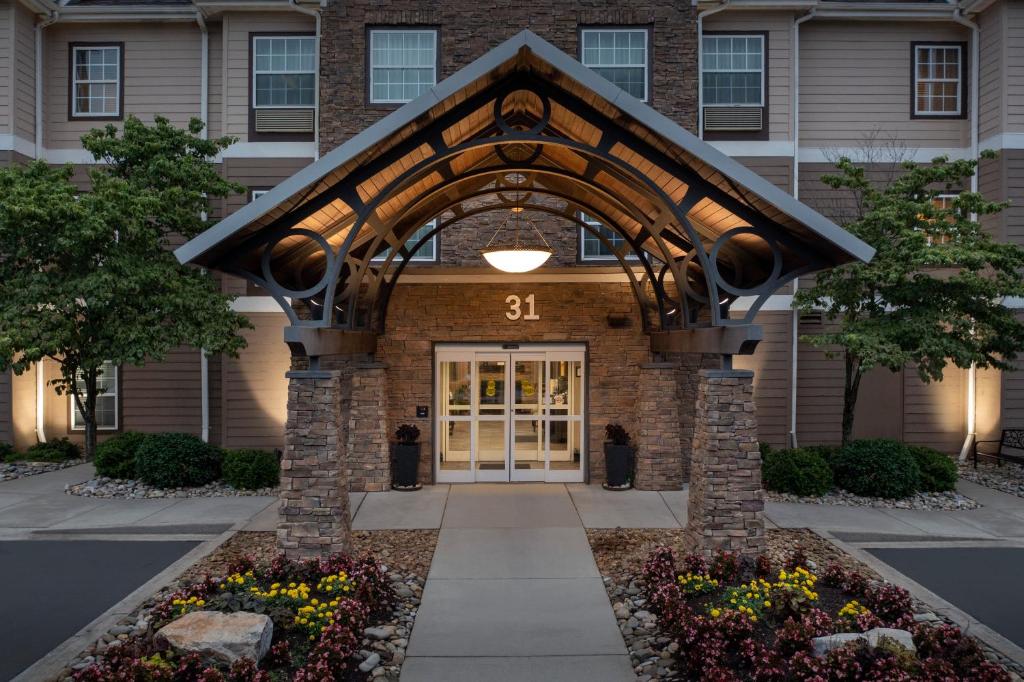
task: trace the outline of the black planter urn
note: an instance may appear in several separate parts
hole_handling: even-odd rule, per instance
[[[604,448],[606,471],[606,488],[615,489],[624,489],[630,487],[632,466],[633,450],[629,444],[617,444],[605,441]]]
[[[420,443],[395,443],[393,453],[392,480],[392,487],[399,489],[415,489],[419,487],[417,483],[420,453]]]

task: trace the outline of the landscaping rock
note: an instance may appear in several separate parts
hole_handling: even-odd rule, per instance
[[[380,664],[381,658],[378,653],[371,653],[359,666],[359,670],[363,672],[369,672],[375,668]]]
[[[891,641],[912,652],[916,652],[916,648],[911,633],[905,630],[892,628],[874,628],[863,633],[872,648],[877,647],[883,639]]]
[[[866,640],[865,636],[859,633],[840,633],[821,637],[817,637],[812,640],[813,652],[816,657],[823,657],[831,651],[842,647],[851,642]]]
[[[81,459],[75,459],[62,462],[42,462],[26,461],[0,462],[0,481],[4,481],[17,479],[58,470],[81,464],[85,461]]]
[[[244,657],[259,662],[270,648],[273,632],[273,623],[267,615],[244,612],[224,613],[209,611],[196,611],[187,614],[160,629],[156,635],[158,643],[164,641],[175,649],[198,653],[206,662],[222,662],[231,663]]]
[[[183,488],[161,489],[133,479],[113,479],[101,476],[81,483],[65,486],[65,494],[87,497],[129,499],[191,498],[202,497],[265,496],[274,496],[278,494],[277,488],[265,488],[253,490],[238,490],[221,481],[215,481],[202,486]]]
[[[805,496],[769,491],[765,492],[765,501],[811,504],[898,509],[937,510],[947,511],[952,510],[967,510],[981,508],[981,504],[970,498],[954,491],[946,492],[922,492],[903,499],[894,499],[858,496],[844,490],[835,489],[821,496]]]

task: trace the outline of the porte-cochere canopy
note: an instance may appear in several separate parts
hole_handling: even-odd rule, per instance
[[[354,137],[176,251],[179,259],[242,276],[273,294],[291,319],[293,330],[340,329],[369,336],[383,330],[388,298],[418,244],[406,242],[419,227],[438,215],[437,232],[458,221],[523,202],[527,210],[559,216],[609,242],[579,216],[591,216],[624,238],[621,247],[612,249],[632,281],[648,330],[683,336],[696,330],[748,325],[769,295],[796,276],[874,255],[872,248],[530,32],[525,30]],[[743,316],[730,319],[729,304],[739,296],[755,297]],[[293,301],[304,301],[308,314],[296,313]]]

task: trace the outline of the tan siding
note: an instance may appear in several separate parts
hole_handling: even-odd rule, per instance
[[[6,372],[0,372],[0,443],[12,443],[14,439],[13,414],[12,407],[12,376],[10,371]]]
[[[250,87],[249,53],[251,32],[315,32],[315,23],[312,17],[293,12],[279,12],[261,15],[234,13],[226,13],[223,18],[225,58],[225,81],[227,85],[225,96],[225,133],[246,141],[248,134],[248,126]]]
[[[739,11],[727,11],[708,18],[704,25],[704,31],[766,32],[768,36],[768,109],[769,135],[772,140],[792,140],[790,117],[792,94],[790,88],[792,77],[791,42],[793,17],[789,12]]]
[[[904,440],[909,443],[928,446],[948,453],[959,452],[965,433],[965,410],[966,372],[951,365],[945,369],[943,381],[927,383],[921,381],[915,368],[904,369]]]
[[[944,148],[965,146],[969,141],[968,120],[911,120],[910,96],[911,88],[911,41],[968,41],[967,30],[954,24],[931,22],[906,23],[810,21],[801,26],[800,146],[817,147],[856,147],[865,135],[878,128],[897,137],[912,147]]]
[[[283,329],[287,321],[285,314],[247,314],[256,329],[243,332],[249,344],[241,353],[239,358],[223,358],[223,446],[233,448],[245,447],[268,448],[279,448],[283,446],[284,427],[287,403],[287,380],[284,374],[290,369],[290,353],[283,341]]]
[[[115,24],[96,26],[79,24],[63,25],[58,23],[47,30],[46,93],[47,147],[53,149],[79,148],[81,135],[103,123],[95,121],[68,121],[69,43],[83,41],[105,42],[124,42],[124,113],[136,115],[144,121],[151,121],[155,115],[166,116],[175,126],[183,126],[200,112],[200,33],[195,24],[179,23]]]
[[[734,159],[787,193],[791,193],[792,177],[792,157],[734,157]]]
[[[35,61],[34,16],[19,3],[16,7],[14,19],[15,39],[15,66],[16,72],[13,97],[14,133],[20,137],[33,142],[35,138]]]
[[[223,362],[221,356],[214,356],[209,359],[208,367],[209,377],[209,402],[210,408],[209,439],[213,444],[222,445],[223,427]]]
[[[838,444],[841,438],[841,423],[843,403],[843,366],[840,360],[826,358],[824,352],[808,344],[798,343],[797,413],[797,437],[799,445],[826,444]],[[802,325],[799,331],[800,335],[819,332],[821,328],[809,328]]]
[[[884,368],[874,368],[862,378],[855,412],[853,438],[889,438],[899,440],[903,439],[904,416],[902,408],[903,402],[903,379],[902,372],[892,372]]]
[[[12,436],[15,447],[19,450],[23,450],[31,446],[37,441],[36,430],[36,413],[37,397],[36,370],[34,366],[20,375],[11,376],[12,424]]]
[[[1007,2],[1005,9],[1004,36],[1006,55],[1006,68],[1004,74],[1006,94],[1005,132],[1024,132],[1024,2]]]
[[[191,348],[181,348],[171,352],[163,362],[147,364],[141,367],[122,367],[121,385],[122,391],[121,403],[122,427],[126,430],[149,432],[173,431],[201,435],[201,384],[199,351]]]
[[[226,215],[231,214],[249,201],[249,190],[254,188],[261,189],[272,188],[311,163],[313,158],[271,158],[265,159],[243,158],[229,158],[224,160],[224,172],[229,179],[243,185],[248,189],[245,193],[229,197],[226,202]]]
[[[208,28],[209,41],[208,88],[208,128],[210,137],[218,137],[224,135],[223,126],[224,82],[223,72],[224,56],[222,24],[218,23],[209,23]]]
[[[792,336],[791,313],[787,311],[760,312],[755,318],[755,323],[763,326],[764,340],[760,342],[754,354],[746,356],[734,356],[734,367],[754,370],[754,389],[759,439],[776,447],[783,447],[787,445],[790,419],[790,347]]]
[[[1020,245],[1024,245],[1024,150],[1003,150],[999,156],[1002,162],[1003,182],[1006,194],[1004,198],[1012,202],[1011,206],[1004,211],[1003,218],[1005,226],[1005,240]]]
[[[1006,89],[1005,85],[1006,49],[1005,35],[1006,5],[1002,3],[996,3],[980,15],[977,21],[980,30],[979,127],[979,138],[983,140],[1004,130],[1005,126],[1005,115]]]
[[[11,105],[12,93],[14,29],[14,0],[0,0],[0,133],[8,134],[12,132],[12,109]]]
[[[1006,183],[1007,171],[1007,154],[1014,154],[1011,152],[1003,152],[997,159],[981,161],[979,168],[979,190],[987,199],[995,201],[1004,201],[1007,197],[1007,187]],[[987,231],[1000,241],[1005,240],[1008,211],[1003,211],[993,215],[982,216],[981,221]]]

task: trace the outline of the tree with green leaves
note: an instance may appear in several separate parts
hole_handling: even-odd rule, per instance
[[[843,227],[877,250],[870,263],[857,262],[817,274],[814,286],[797,292],[793,305],[805,312],[821,310],[829,324],[826,332],[801,337],[804,341],[826,349],[827,356],[843,358],[845,370],[842,442],[850,442],[861,378],[874,367],[884,367],[894,372],[913,365],[923,382],[940,381],[947,366],[1008,369],[1024,343],[1024,326],[1002,300],[1024,295],[1024,248],[996,241],[979,222],[982,217],[1000,213],[1007,204],[986,200],[980,193],[965,191],[980,162],[939,157],[928,164],[899,162],[899,171],[880,184],[871,180],[865,166],[843,156],[836,163],[837,172],[821,178],[828,187],[847,194],[847,205],[855,207]],[[982,159],[994,158],[994,152],[983,152]]]
[[[19,375],[46,357],[60,365],[60,377],[52,382],[58,394],[70,394],[85,426],[85,455],[91,459],[97,442],[96,408],[103,363],[138,365],[161,360],[173,349],[187,344],[211,353],[236,354],[246,344],[239,331],[250,323],[230,307],[231,298],[221,293],[213,277],[199,269],[179,264],[171,251],[171,245],[199,234],[210,225],[210,200],[242,191],[242,187],[221,177],[210,161],[234,140],[201,138],[203,123],[194,119],[184,131],[159,117],[151,127],[130,116],[120,132],[112,125],[86,133],[82,143],[99,163],[90,170],[88,190],[82,191],[73,183],[71,166],[54,168],[38,161],[25,166],[0,169],[0,371],[11,369]]]

